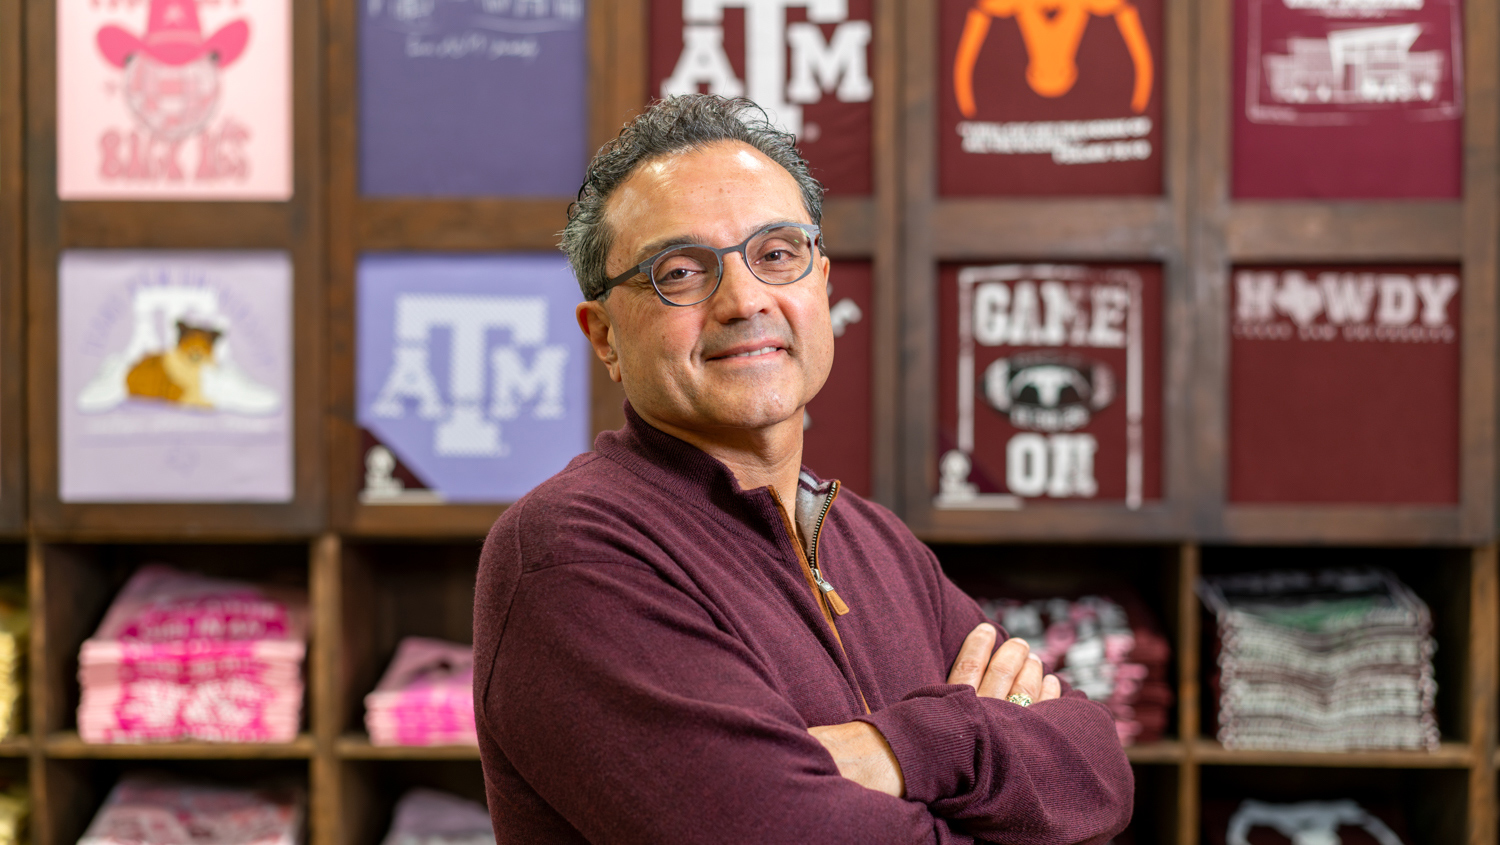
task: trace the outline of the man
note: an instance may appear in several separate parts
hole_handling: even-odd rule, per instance
[[[476,706],[489,807],[501,843],[1103,843],[1126,825],[1134,782],[1107,711],[1048,676],[1020,639],[995,648],[998,633],[975,604],[945,578],[932,554],[890,513],[801,469],[803,409],[828,376],[834,350],[827,291],[830,266],[818,239],[822,191],[791,144],[748,102],[693,94],[657,103],[595,158],[562,239],[587,300],[576,309],[580,326],[627,398],[627,424],[502,514],[487,540],[481,561],[475,610]]]

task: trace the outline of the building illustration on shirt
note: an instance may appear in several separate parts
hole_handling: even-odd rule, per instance
[[[1328,33],[1325,38],[1293,37],[1287,39],[1288,53],[1264,55],[1267,79],[1273,99],[1287,103],[1327,103],[1336,104],[1429,102],[1437,100],[1443,79],[1446,57],[1442,51],[1412,52],[1412,48],[1422,33],[1422,25],[1411,23],[1341,30]]]

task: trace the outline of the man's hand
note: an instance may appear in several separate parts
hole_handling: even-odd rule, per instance
[[[879,730],[865,722],[856,721],[837,725],[813,727],[808,731],[823,744],[833,758],[841,775],[867,788],[900,798],[904,796],[904,780],[900,766],[891,748]]]
[[[997,628],[987,623],[981,623],[966,637],[948,678],[949,684],[965,684],[974,687],[979,696],[1008,699],[1012,695],[1023,695],[1035,702],[1060,698],[1061,686],[1055,675],[1045,675],[1040,659],[1030,653],[1029,644],[1020,638],[1011,638],[996,649]]]
[[[996,650],[997,628],[983,622],[967,636],[948,678],[948,684],[970,684],[982,697],[1003,698],[1018,694],[1028,696],[1033,702],[1060,698],[1061,686],[1055,675],[1045,675],[1040,659],[1030,653],[1029,644],[1020,638],[1009,639]],[[813,727],[808,730],[830,752],[842,776],[868,788],[896,797],[904,797],[904,781],[899,762],[880,731],[866,722],[856,721],[837,725]]]

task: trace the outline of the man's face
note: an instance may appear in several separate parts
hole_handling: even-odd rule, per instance
[[[769,286],[751,274],[739,253],[724,257],[724,276],[716,294],[698,305],[674,308],[661,302],[645,275],[615,287],[605,301],[579,305],[579,321],[637,412],[655,425],[721,439],[782,424],[794,424],[800,432],[802,409],[824,384],[833,360],[833,340],[827,300],[828,261],[819,250],[811,273],[796,284]],[[743,142],[722,142],[698,151],[683,152],[647,163],[630,176],[605,203],[606,218],[615,239],[606,261],[607,275],[613,278],[674,244],[697,243],[721,248],[739,243],[770,224],[781,222],[810,223],[795,179],[783,168]]]

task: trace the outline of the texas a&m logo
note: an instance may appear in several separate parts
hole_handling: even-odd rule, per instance
[[[730,97],[745,96],[762,106],[783,128],[805,140],[816,140],[822,128],[805,122],[803,107],[830,97],[844,103],[869,103],[874,93],[868,68],[872,30],[870,20],[850,20],[850,0],[662,0],[657,6],[682,4],[682,48],[671,74],[662,82],[658,93],[664,97],[701,91]],[[743,10],[743,78],[736,73],[726,41],[726,14],[727,10]],[[789,22],[789,11],[805,9],[806,21]],[[831,36],[825,37],[823,26],[831,26]]]
[[[434,422],[432,452],[438,456],[505,457],[511,449],[502,438],[501,424],[525,414],[540,421],[562,418],[568,347],[547,344],[547,298],[521,297],[407,294],[395,299],[395,357],[370,411],[375,418],[400,419],[409,414]],[[436,333],[447,334],[448,351],[446,391],[434,375],[432,353]],[[506,343],[493,342],[501,334],[509,336]]]

